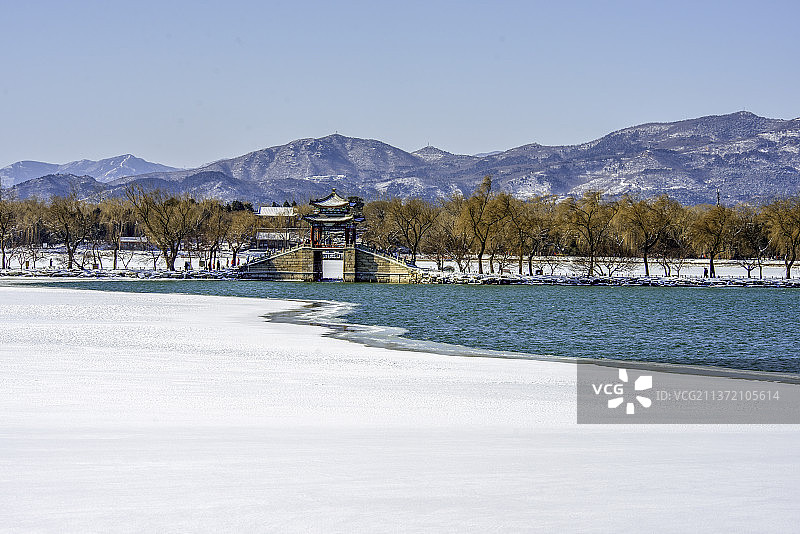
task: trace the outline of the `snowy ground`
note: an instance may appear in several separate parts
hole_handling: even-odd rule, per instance
[[[144,251],[121,251],[118,258],[118,269],[145,270],[165,270],[166,265],[161,257]],[[35,267],[41,269],[62,269],[67,265],[66,254],[53,249],[45,252],[36,260]],[[734,260],[715,260],[716,276],[727,278],[745,278],[748,272]],[[708,259],[690,259],[685,262],[680,271],[682,277],[703,277],[704,271],[708,266]],[[585,274],[585,267],[577,266],[572,257],[563,257],[552,273],[559,276],[570,276],[578,274]],[[782,261],[769,260],[764,262],[762,272],[763,278],[783,278],[785,274],[785,267]],[[632,261],[630,270],[617,272],[615,276],[645,276],[644,263],[640,259]],[[183,270],[187,261],[195,271],[201,267],[197,256],[190,256],[182,252],[175,263],[176,269]],[[86,269],[93,267],[92,250],[79,250],[77,264],[83,263]],[[110,270],[113,265],[111,251],[102,251],[98,265],[100,269]],[[26,258],[15,255],[7,261],[10,269],[24,269]],[[435,270],[437,266],[435,260],[421,256],[416,264],[423,268]],[[650,272],[653,277],[665,276],[663,268],[654,260],[650,260]],[[219,256],[220,268],[225,269],[232,263],[231,253],[223,251]],[[244,263],[263,254],[245,251],[238,256],[239,263]],[[505,273],[514,274],[518,272],[517,261],[511,261],[502,266]],[[551,275],[551,268],[543,262],[534,265],[534,269],[542,268],[544,274]],[[471,261],[469,272],[478,273],[477,261]],[[484,272],[489,273],[488,259],[484,259]],[[446,262],[446,265],[458,271],[457,265],[453,262]],[[799,277],[799,267],[795,267],[792,272],[794,277]],[[759,271],[756,269],[751,272],[753,277],[759,277]],[[498,273],[501,266],[495,261],[495,268]],[[527,261],[523,266],[523,272],[527,273]],[[28,259],[28,267],[33,268],[34,264]],[[673,268],[672,275],[678,275]]]
[[[541,268],[546,276],[552,274],[560,276],[586,275],[586,266],[577,265],[572,257],[563,257],[551,274],[551,268],[543,262],[534,265],[534,269]],[[730,278],[747,278],[747,271],[734,260],[715,260],[715,269],[717,277]],[[704,276],[704,271],[709,265],[708,259],[688,259],[680,270],[680,277],[686,277],[699,278]],[[785,267],[782,261],[769,260],[764,262],[762,272],[763,278],[785,278]],[[631,261],[631,268],[627,270],[616,272],[614,276],[644,277],[645,273],[644,263],[640,258]],[[650,275],[654,277],[666,276],[664,270],[657,262],[650,260],[649,265]],[[430,269],[436,269],[436,261],[424,258],[416,262],[418,266]],[[503,272],[510,274],[518,273],[518,264],[515,260],[503,266]],[[470,273],[478,273],[478,261],[471,261],[469,268]],[[453,262],[444,263],[458,272],[458,266]],[[750,275],[755,278],[759,278],[759,271],[756,267]],[[488,260],[484,259],[484,272],[489,273]],[[528,274],[527,259],[523,266],[523,273]],[[798,272],[796,268],[792,270],[793,277],[798,277]],[[495,271],[500,272],[499,264],[495,261]],[[671,272],[671,276],[677,276],[677,271],[673,268]]]
[[[264,314],[301,305],[293,302],[180,295],[130,294],[34,288],[0,281],[0,529],[11,531],[336,531],[580,531],[584,532],[701,531],[795,531],[800,518],[796,497],[800,488],[800,426],[609,426],[575,425],[575,372],[572,363],[458,357],[371,348],[324,336],[321,327],[264,322]]]

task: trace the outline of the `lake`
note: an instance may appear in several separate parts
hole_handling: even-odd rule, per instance
[[[337,307],[339,316],[329,321],[389,328],[372,329],[369,337],[421,349],[436,350],[449,345],[544,356],[630,360],[723,367],[776,372],[800,373],[800,331],[796,325],[800,304],[800,291],[789,289],[739,288],[707,288],[448,285],[405,285],[196,280],[115,280],[111,281],[64,281],[40,283],[80,289],[201,294],[343,302],[353,305]]]

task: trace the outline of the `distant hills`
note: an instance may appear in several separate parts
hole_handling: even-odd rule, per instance
[[[21,161],[0,169],[0,180],[5,188],[36,178],[48,175],[65,175],[90,176],[103,184],[120,178],[145,174],[155,172],[168,172],[177,171],[178,169],[164,165],[149,162],[129,154],[118,156],[97,161],[87,160],[79,160],[63,164],[56,164],[32,161]]]
[[[470,195],[485,174],[494,175],[496,187],[523,198],[541,194],[569,195],[595,189],[614,195],[633,193],[650,196],[666,193],[684,203],[715,202],[718,190],[724,202],[762,200],[800,192],[800,119],[788,120],[762,118],[746,111],[667,123],[650,123],[620,130],[588,143],[566,146],[525,145],[502,152],[471,156],[453,154],[431,146],[409,153],[380,141],[333,135],[317,139],[302,139],[184,171],[148,162],[128,155],[97,162],[81,161],[59,166],[54,170],[47,163],[19,162],[0,170],[0,176],[18,198],[36,195],[42,199],[72,189],[82,196],[121,195],[129,184],[228,200],[240,199],[260,203],[289,200],[301,202],[328,193],[331,188],[372,199],[387,196],[437,198],[457,193]]]

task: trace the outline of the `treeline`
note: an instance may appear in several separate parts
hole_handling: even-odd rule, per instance
[[[109,255],[114,270],[118,268],[123,237],[146,237],[151,249],[158,253],[153,257],[154,267],[159,256],[163,259],[168,269],[175,270],[175,262],[180,250],[192,252],[212,264],[224,246],[233,252],[235,264],[237,253],[251,245],[257,221],[252,204],[239,202],[225,203],[215,200],[197,200],[187,195],[175,196],[159,191],[146,191],[141,188],[129,188],[125,198],[112,198],[94,202],[79,199],[73,194],[66,197],[54,197],[46,203],[34,198],[20,201],[0,197],[0,267],[9,268],[12,257],[16,257],[20,265],[26,262],[34,267],[50,247],[61,246],[66,250],[66,268],[83,267],[88,263],[102,266],[102,255]],[[84,248],[84,254],[78,255],[79,248]]]
[[[489,175],[469,198],[457,195],[433,204],[420,198],[378,200],[365,203],[360,238],[365,243],[386,251],[407,254],[413,263],[421,253],[435,260],[441,270],[451,261],[463,272],[476,262],[479,273],[508,270],[513,266],[520,274],[553,273],[567,255],[588,276],[620,274],[633,268],[641,258],[647,276],[656,265],[666,275],[678,275],[689,258],[707,258],[709,275],[715,277],[715,259],[733,259],[751,276],[767,259],[781,258],[788,279],[800,249],[800,197],[796,196],[757,206],[683,205],[665,195],[653,198],[626,197],[609,200],[596,191],[560,200],[550,195],[521,200],[494,190]],[[213,263],[223,245],[235,256],[253,244],[257,228],[268,225],[254,214],[251,205],[235,202],[230,204],[131,188],[124,199],[112,199],[92,204],[73,197],[55,198],[49,202],[0,200],[0,242],[5,266],[7,249],[34,260],[45,243],[64,245],[71,268],[78,248],[112,250],[115,269],[120,236],[145,235],[172,270],[180,250],[191,251]],[[304,226],[299,218],[270,224]],[[306,214],[310,207],[301,205],[299,211]]]
[[[549,269],[551,275],[566,256],[573,256],[586,275],[612,275],[631,270],[640,258],[649,277],[653,262],[658,264],[666,276],[678,275],[689,258],[708,258],[709,276],[716,276],[714,260],[733,259],[746,270],[749,278],[756,269],[760,272],[766,258],[782,258],[787,279],[800,249],[800,197],[777,200],[765,206],[738,205],[734,207],[718,205],[684,206],[665,195],[648,199],[629,196],[614,200],[604,198],[600,192],[588,192],[580,197],[561,200],[549,195],[522,201],[506,193],[493,191],[491,177],[487,176],[470,198],[455,196],[435,205],[419,199],[392,199],[368,203],[364,209],[367,225],[364,239],[384,248],[405,247],[413,259],[420,253],[434,257],[441,269],[446,261],[454,261],[462,272],[476,259],[480,274],[488,263],[489,273],[515,262],[519,274],[532,274]]]

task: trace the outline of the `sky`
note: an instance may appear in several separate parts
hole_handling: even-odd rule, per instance
[[[128,153],[160,163],[186,168],[303,138],[339,134],[380,140],[411,152],[429,144],[451,152],[471,154],[506,149],[534,142],[549,145],[581,143],[634,124],[661,122],[746,110],[763,116],[789,119],[799,117],[800,1],[541,2],[398,1],[326,2],[81,1],[0,0],[0,168],[21,159],[62,163],[79,159],[99,159]]]

